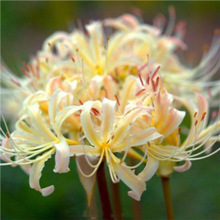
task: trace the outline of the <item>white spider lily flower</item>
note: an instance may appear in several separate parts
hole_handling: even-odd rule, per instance
[[[163,141],[159,144],[155,142],[150,144],[148,151],[148,161],[146,166],[145,171],[148,175],[149,171],[153,176],[152,170],[161,176],[170,176],[174,170],[180,172],[188,170],[191,166],[191,161],[203,159],[208,157],[220,151],[219,145],[216,150],[206,155],[203,155],[206,151],[212,147],[219,139],[218,135],[220,131],[220,121],[218,120],[214,123],[212,125],[206,126],[208,106],[208,104],[204,96],[198,94],[197,97],[198,103],[198,107],[197,109],[192,105],[181,99],[176,97],[177,100],[182,102],[183,105],[188,109],[192,116],[191,120],[192,120],[190,129],[185,140],[181,145],[180,140],[180,129],[179,127],[182,120],[177,120],[178,123],[176,123],[175,130],[167,136],[165,136]],[[176,162],[186,162],[180,166],[175,166]],[[141,178],[145,178],[144,173],[139,175]],[[208,142],[208,146],[206,148],[202,147]],[[146,181],[150,179],[145,179]]]
[[[42,193],[43,196],[47,196],[53,192],[54,186],[47,187],[42,189],[39,184],[40,175],[46,161],[55,153],[55,165],[54,172],[60,173],[64,173],[69,171],[68,165],[70,156],[74,154],[71,150],[70,145],[78,144],[79,142],[67,139],[63,135],[61,129],[63,123],[68,117],[81,109],[81,106],[69,106],[58,112],[59,106],[63,104],[61,100],[69,99],[67,93],[57,90],[51,98],[49,104],[48,112],[49,118],[49,122],[43,117],[42,112],[38,103],[32,104],[27,106],[26,114],[17,122],[16,127],[17,129],[10,135],[8,134],[2,142],[1,153],[1,158],[7,162],[0,165],[21,165],[26,171],[30,170],[30,187],[35,189]]]
[[[132,170],[134,167],[127,166],[124,161],[128,151],[131,147],[143,145],[154,140],[163,138],[163,136],[157,132],[155,128],[150,126],[140,131],[135,125],[135,122],[141,118],[142,116],[151,117],[150,113],[153,109],[146,107],[135,107],[123,115],[117,115],[115,108],[116,102],[105,98],[104,97],[103,102],[97,101],[89,101],[84,104],[82,109],[81,118],[82,129],[84,133],[84,137],[88,143],[96,152],[96,157],[98,157],[98,161],[95,166],[87,160],[88,166],[92,166],[93,170],[90,174],[85,174],[81,171],[82,174],[89,178],[95,174],[102,161],[106,160],[111,178],[114,183],[121,180],[133,191],[128,194],[136,200],[140,200],[141,195],[145,189],[145,182],[136,176]],[[121,159],[117,157],[117,153],[125,151],[124,157]],[[86,146],[82,145],[85,150],[85,154],[87,152]],[[89,152],[86,156],[90,157],[93,156]],[[147,147],[144,152],[147,153]]]

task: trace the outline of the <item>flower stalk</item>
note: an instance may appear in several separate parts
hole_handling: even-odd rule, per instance
[[[122,209],[121,205],[120,194],[119,183],[115,183],[111,182],[112,188],[113,199],[113,203],[115,214],[115,219],[118,220],[122,220]]]
[[[169,181],[169,177],[161,177],[162,186],[163,190],[164,198],[166,207],[167,217],[168,220],[174,220],[174,213],[173,209],[172,200],[170,186]]]
[[[99,167],[97,171],[97,176],[98,189],[100,197],[102,209],[103,215],[103,219],[106,220],[113,220],[110,199],[108,191],[106,178],[105,176],[104,163],[102,162]]]

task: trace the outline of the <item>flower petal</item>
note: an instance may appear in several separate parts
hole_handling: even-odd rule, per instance
[[[40,109],[38,104],[35,104],[28,107],[29,114],[31,121],[31,126],[33,126],[38,133],[42,136],[46,138],[51,138],[49,139],[55,140],[56,138],[47,125],[43,117],[42,117]]]
[[[188,168],[189,170],[191,166],[191,162],[188,160],[186,161],[185,162],[183,165],[179,166],[174,166],[173,169],[178,172],[184,172],[188,170]]]
[[[102,108],[102,122],[101,126],[102,134],[102,140],[105,144],[107,142],[110,137],[112,133],[114,122],[114,114],[116,102],[105,98],[103,99]]]
[[[62,99],[66,96],[67,96],[67,100],[70,104],[72,97],[71,98],[70,94],[66,93],[61,90],[59,90],[59,89],[55,91],[50,100],[49,105],[49,109],[48,107],[49,112],[49,116],[51,125],[52,125],[56,132],[55,119],[56,115],[59,110],[59,105]]]
[[[82,109],[82,107],[80,106],[68,106],[58,113],[57,114],[55,120],[55,125],[56,131],[58,136],[61,136],[62,135],[61,130],[62,125],[67,118],[76,112]],[[76,123],[79,123],[75,126],[81,125],[80,124],[77,120]]]
[[[51,155],[53,152],[54,151],[50,151],[45,155],[41,156],[42,159],[32,165],[30,175],[29,181],[30,187],[42,193],[43,196],[47,196],[51,194],[54,190],[54,186],[52,185],[48,187],[44,188],[41,188],[39,182],[40,178],[42,174],[41,173],[45,163],[51,156]]]
[[[159,166],[159,161],[153,157],[148,155],[148,160],[146,165],[144,169],[138,176],[142,181],[147,181],[151,179],[152,177],[156,172]]]
[[[139,201],[141,196],[143,192],[144,191],[146,190],[146,186],[144,181],[136,175],[135,175],[134,171],[131,170],[123,164],[116,163],[112,163],[114,170],[117,175],[132,191],[129,191],[128,194],[129,196],[138,201]]]
[[[95,102],[89,101],[84,103],[81,115],[81,121],[82,129],[84,132],[86,137],[90,143],[91,144],[94,146],[99,146],[101,144],[100,137],[100,136],[97,131],[95,131],[91,117],[91,110],[94,104],[99,103],[101,102],[97,101],[93,101]]]
[[[146,144],[146,143],[156,139],[161,138],[164,136],[159,133],[158,134],[157,130],[153,127],[145,129],[141,132],[133,134],[133,135],[130,142],[131,146],[137,146],[141,145]]]
[[[61,138],[61,139],[60,143],[58,143],[54,144],[55,148],[56,148],[55,163],[55,167],[54,172],[60,173],[64,173],[69,172],[69,168],[70,152],[69,147],[67,143],[64,138]]]
[[[167,122],[163,128],[164,129],[159,130],[159,132],[161,132],[164,136],[168,136],[170,134],[175,130],[176,130],[181,123],[183,119],[185,116],[185,112],[183,111],[179,111],[175,109],[172,108],[170,111],[169,117],[169,121],[168,119]]]
[[[117,127],[114,133],[113,145],[113,149],[124,140],[124,139],[129,133],[130,127],[129,125],[134,122],[137,118],[142,116],[143,115],[147,115],[145,116],[150,117],[151,108],[145,107],[137,107],[133,110],[132,110],[127,114],[118,122]]]

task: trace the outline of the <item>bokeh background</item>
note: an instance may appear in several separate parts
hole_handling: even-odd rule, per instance
[[[159,13],[163,13],[168,19],[168,7],[173,4],[176,9],[177,21],[184,20],[187,25],[187,32],[185,37],[185,41],[188,46],[188,50],[180,53],[183,63],[191,56],[192,65],[197,64],[202,55],[204,44],[210,45],[213,35],[215,29],[220,27],[219,17],[220,5],[218,1],[214,2],[184,1],[186,2],[134,1],[69,1],[65,2],[53,1],[3,1],[1,4],[1,57],[14,73],[19,75],[23,61],[28,62],[30,56],[35,54],[41,48],[42,44],[46,38],[56,31],[60,30],[70,32],[77,24],[77,19],[80,19],[84,24],[91,20],[102,19],[108,17],[117,17],[124,13],[132,12],[136,8],[140,9],[145,22],[152,24],[153,18]],[[28,181],[28,176],[18,167],[14,168],[6,167],[1,168],[1,219],[84,219],[87,211],[86,197],[83,189],[79,181],[74,160],[70,161],[71,172],[64,174],[55,174],[52,172],[54,165],[53,160],[49,160],[46,164],[41,180],[41,185],[46,186],[54,184],[56,188],[54,193],[48,197],[42,197],[40,193],[29,188]],[[192,168],[188,171],[184,173],[174,173],[171,179],[171,186],[176,219],[220,219],[220,160],[219,153],[210,158],[200,161],[194,162]],[[141,219],[165,219],[166,215],[160,179],[155,175],[147,185],[147,191],[145,191],[139,204],[141,212]],[[122,183],[120,183],[121,194],[120,194],[123,211],[122,215],[126,219],[135,219],[132,209],[132,201],[127,195],[128,188]],[[101,217],[100,202],[98,196],[97,189],[95,189],[97,209],[99,220]]]

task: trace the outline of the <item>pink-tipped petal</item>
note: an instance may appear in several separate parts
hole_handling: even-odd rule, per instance
[[[189,160],[185,161],[185,163],[183,165],[179,166],[177,166],[173,167],[174,170],[178,172],[184,172],[190,169],[191,167],[191,161],[187,161]]]
[[[52,150],[45,155],[41,156],[41,160],[40,160],[32,165],[29,179],[29,183],[30,187],[42,193],[43,196],[47,196],[51,194],[54,190],[54,186],[52,185],[48,187],[44,188],[41,188],[39,182],[39,181],[41,177],[42,173],[41,173],[44,167],[45,163],[51,156]]]
[[[170,117],[162,131],[162,134],[164,134],[164,136],[168,136],[170,134],[179,127],[179,126],[183,120],[185,116],[185,112],[183,111],[179,111],[175,109],[171,109],[170,112]]]
[[[139,201],[141,196],[143,192],[144,191],[146,190],[146,186],[144,181],[136,175],[135,175],[134,171],[133,171],[124,165],[122,164],[114,163],[113,165],[115,173],[116,173],[119,178],[120,179],[133,191],[129,191],[128,194],[130,196],[134,199],[138,201]]]
[[[55,148],[56,148],[55,163],[55,167],[54,172],[59,173],[64,173],[69,172],[69,168],[70,152],[69,147],[67,143],[64,138],[61,138],[61,139],[60,143],[54,144]]]
[[[152,177],[156,172],[159,166],[159,161],[153,157],[152,156],[148,156],[148,160],[146,165],[144,169],[138,176],[138,177],[144,181],[147,181],[151,179]]]

